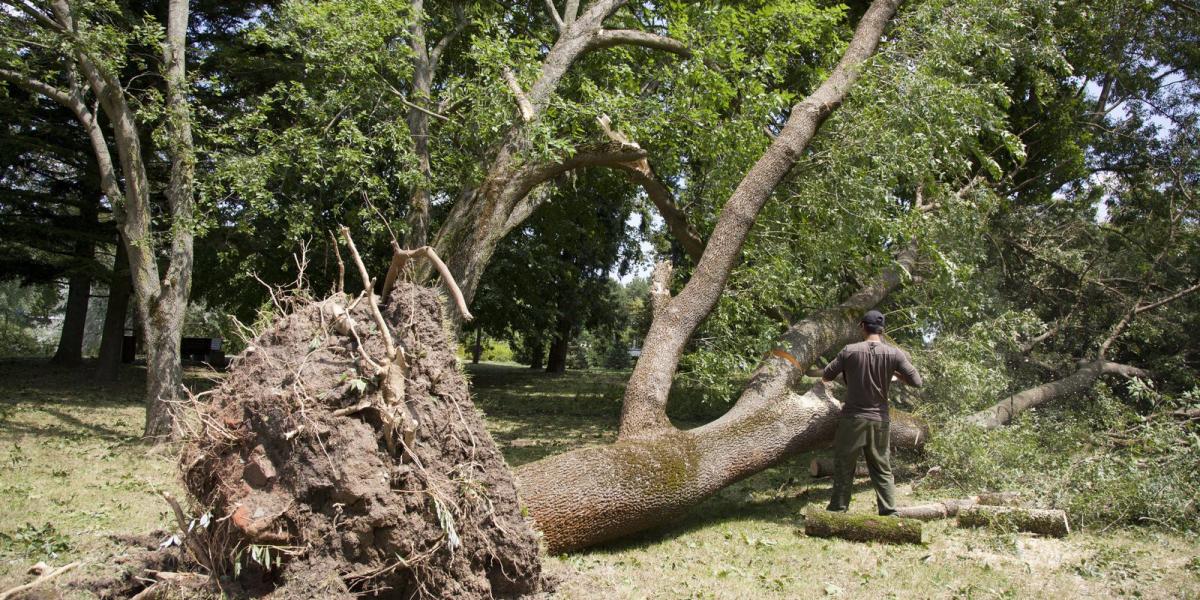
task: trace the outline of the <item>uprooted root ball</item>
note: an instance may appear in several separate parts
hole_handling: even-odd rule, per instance
[[[437,294],[418,285],[400,284],[380,308],[401,353],[403,384],[385,394],[386,380],[376,369],[387,361],[385,344],[365,301],[338,296],[300,308],[260,335],[236,362],[222,385],[203,401],[197,431],[185,447],[181,464],[186,484],[195,501],[212,511],[209,527],[222,527],[233,534],[212,553],[216,570],[237,571],[240,581],[255,578],[274,588],[276,597],[343,597],[351,593],[374,592],[383,597],[509,597],[537,591],[543,584],[535,534],[520,512],[511,473],[476,412],[449,343]],[[402,415],[406,434],[396,427]]]

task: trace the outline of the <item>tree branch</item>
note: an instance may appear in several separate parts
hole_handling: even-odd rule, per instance
[[[534,108],[526,95],[522,89],[513,72],[507,67],[502,68],[502,76],[510,91],[513,95],[517,103],[522,121],[527,123],[533,120],[535,113]]]
[[[545,5],[550,16],[557,29],[561,32],[565,29],[565,25],[554,4],[553,0],[544,0]]]
[[[67,108],[74,110],[74,104],[78,101],[71,94],[57,87],[17,72],[6,69],[0,69],[0,79],[7,81],[32,93],[42,95]]]
[[[826,80],[808,97],[794,107],[780,134],[743,178],[724,206],[719,219],[691,278],[666,311],[653,320],[624,397],[619,438],[636,437],[671,428],[665,410],[673,377],[684,348],[697,328],[716,306],[745,241],[762,207],[801,155],[825,120],[840,105],[859,76],[861,64],[875,52],[885,28],[898,7],[900,0],[875,0],[861,19],[843,56]]]
[[[1200,289],[1200,282],[1176,293],[1146,305],[1142,305],[1135,308],[1135,314],[1139,314],[1154,309],[1182,298]]]
[[[1114,374],[1129,378],[1150,378],[1150,373],[1140,368],[1108,361],[1101,358],[1083,365],[1066,377],[1013,394],[992,406],[965,417],[966,422],[987,429],[994,429],[1009,424],[1018,415],[1030,409],[1060,397],[1084,391],[1101,375]]]
[[[698,263],[704,250],[704,243],[696,229],[688,222],[687,215],[677,205],[670,190],[657,176],[652,169],[647,158],[619,164],[615,166],[624,172],[630,180],[642,187],[663,218],[672,234],[694,263]],[[640,147],[621,132],[611,128],[611,119],[606,115],[602,115],[597,119],[606,136],[615,142]]]
[[[685,57],[691,56],[691,51],[685,44],[672,38],[638,30],[619,29],[613,30],[605,29],[596,32],[588,41],[588,50],[609,48],[621,45],[629,45],[640,46],[672,53]]]

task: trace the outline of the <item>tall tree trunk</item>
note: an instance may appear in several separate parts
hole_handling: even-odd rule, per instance
[[[152,325],[145,327],[145,346],[147,373],[147,409],[144,436],[153,439],[169,439],[175,436],[175,422],[177,410],[177,401],[181,398],[183,390],[183,374],[180,356],[183,319],[181,313],[185,305],[175,302],[162,304],[162,313],[158,312],[150,317]]]
[[[472,351],[472,360],[473,364],[477,364],[480,362],[483,351],[482,340],[482,328],[476,330],[475,342]]]
[[[56,352],[50,361],[54,364],[64,366],[78,366],[82,361],[82,349],[89,301],[90,297],[91,275],[78,265],[69,277],[67,299],[62,327]],[[75,257],[81,261],[85,259],[90,260],[92,245],[91,241],[79,240],[76,244]]]
[[[545,345],[540,339],[532,342],[525,342],[530,345],[528,346],[530,361],[530,369],[535,370],[539,370],[543,368],[545,356]]]
[[[674,374],[685,345],[716,304],[759,211],[805,149],[825,119],[839,106],[858,76],[862,63],[873,53],[900,0],[875,0],[861,19],[841,60],[818,89],[794,107],[780,134],[747,173],[727,201],[690,279],[676,298],[669,295],[669,269],[662,263],[653,276],[652,299],[653,320],[640,357],[626,389],[618,441],[611,445],[581,449],[531,463],[517,470],[523,498],[552,552],[578,548],[626,535],[663,521],[726,486],[781,461],[792,453],[826,444],[832,436],[839,407],[820,383],[804,394],[790,393],[790,388],[822,352],[848,337],[864,309],[873,306],[902,280],[895,268],[836,308],[819,313],[789,329],[779,348],[757,371],[736,405],[718,420],[693,430],[677,431],[666,417],[666,403]],[[902,420],[893,424],[893,436],[924,438],[924,431]],[[907,251],[900,256],[901,264],[915,260],[915,252]]]
[[[566,314],[560,314],[556,324],[555,334],[550,347],[546,369],[546,373],[564,373],[566,369],[573,326],[572,320]]]
[[[122,360],[122,353],[131,289],[131,283],[126,252],[118,234],[116,246],[116,256],[109,284],[109,293],[96,370],[96,379],[105,382],[116,381]]]
[[[95,203],[85,203],[81,206],[79,218],[83,228],[74,246],[73,258],[68,281],[68,294],[63,323],[58,346],[51,363],[64,366],[78,366],[82,361],[82,352],[92,280],[91,270],[95,257],[95,240],[91,238],[92,231],[99,226],[98,217],[98,206],[100,199],[100,191],[96,188],[97,178],[89,171],[89,175],[84,178],[84,186],[94,188],[83,192],[91,191],[95,197]]]

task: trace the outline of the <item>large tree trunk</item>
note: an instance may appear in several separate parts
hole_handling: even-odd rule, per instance
[[[82,351],[92,278],[82,264],[77,264],[69,277],[67,299],[62,327],[56,352],[51,360],[54,364],[64,366],[78,366],[82,361]],[[94,244],[90,240],[82,239],[75,244],[75,257],[79,263],[93,259]]]
[[[560,314],[556,324],[555,334],[549,350],[546,368],[546,373],[564,373],[566,369],[573,325],[568,316]]]
[[[1105,374],[1115,374],[1130,378],[1134,377],[1149,378],[1149,373],[1138,368],[1100,359],[1083,364],[1069,376],[1013,394],[992,406],[965,417],[967,422],[989,430],[1007,425],[1019,414],[1054,399],[1087,390],[1097,378]]]
[[[899,283],[902,276],[893,269],[835,309],[821,312],[788,330],[779,349],[759,368],[734,408],[711,424],[687,431],[675,430],[666,416],[666,402],[677,365],[686,343],[716,304],[760,209],[794,164],[826,118],[840,105],[858,75],[861,64],[873,53],[900,0],[875,0],[861,19],[842,59],[818,89],[794,107],[780,134],[741,181],[727,202],[690,280],[674,299],[669,294],[669,271],[663,263],[655,272],[652,290],[653,320],[639,359],[626,389],[618,441],[611,445],[581,449],[528,464],[517,470],[522,495],[551,552],[569,550],[620,537],[664,521],[726,486],[773,465],[795,453],[827,444],[832,438],[839,407],[820,383],[803,395],[789,391],[820,353],[853,334],[858,317]],[[915,253],[907,250],[900,259],[912,263]],[[904,423],[893,423],[893,432],[903,432]]]
[[[90,232],[84,232],[74,245],[73,259],[68,282],[68,292],[64,318],[58,346],[51,362],[63,366],[78,366],[82,361],[82,352],[92,280],[90,271],[95,257],[95,241],[89,237]],[[98,227],[97,205],[85,205],[81,209],[80,220],[86,226]],[[99,194],[97,190],[95,202],[99,203]]]
[[[177,316],[168,313],[151,317],[155,322],[145,330],[147,377],[146,383],[147,409],[144,436],[153,439],[169,439],[175,436],[175,420],[178,408],[177,403],[183,393],[183,377],[180,353],[183,320],[181,313]],[[182,307],[177,303],[170,303],[176,306],[166,308],[182,312]]]
[[[118,236],[116,247],[116,255],[112,274],[109,284],[109,293],[96,370],[96,380],[110,382],[117,379],[120,369],[129,302],[131,294],[131,285],[127,255],[123,244]]]
[[[840,406],[819,383],[801,395],[792,389],[821,354],[858,336],[857,323],[862,313],[877,304],[901,284],[903,274],[914,266],[917,254],[911,248],[900,255],[898,264],[836,307],[819,312],[792,326],[779,340],[780,350],[772,353],[757,370],[735,407],[715,422],[689,431],[663,430],[656,435],[622,438],[612,445],[587,448],[549,457],[521,467],[516,471],[523,498],[552,552],[568,551],[615,539],[663,522],[732,483],[777,464],[800,452],[827,447],[833,438]],[[918,448],[928,439],[928,429],[918,420],[894,410],[891,433],[893,447]]]

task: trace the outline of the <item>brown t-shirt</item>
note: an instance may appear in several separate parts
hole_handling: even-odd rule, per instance
[[[860,417],[877,421],[889,420],[888,393],[893,373],[898,373],[905,382],[916,387],[923,385],[923,380],[903,351],[882,342],[864,341],[848,345],[823,370],[823,379],[832,380],[842,373],[848,389],[848,398],[842,409],[842,417]]]

